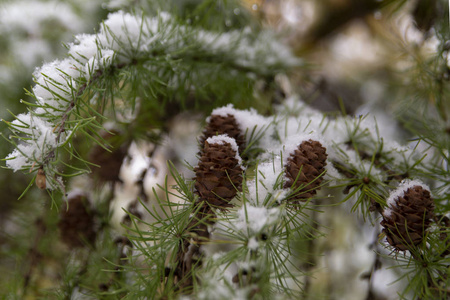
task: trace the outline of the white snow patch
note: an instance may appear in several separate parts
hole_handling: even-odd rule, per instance
[[[140,178],[143,173],[149,166],[152,160],[148,155],[153,149],[155,145],[146,143],[142,141],[132,142],[128,150],[128,156],[131,158],[125,160],[120,171],[120,177],[123,182],[127,184],[135,184]]]
[[[327,144],[323,138],[318,134],[314,132],[315,133],[303,134],[298,134],[290,136],[285,142],[282,149],[283,163],[283,165],[286,165],[288,160],[289,156],[293,154],[303,142],[311,140],[313,141],[317,141],[321,143],[323,147],[328,148]]]
[[[248,232],[251,234],[255,234],[261,232],[265,227],[277,224],[280,220],[283,215],[283,210],[279,207],[271,208],[261,207],[257,207],[250,205],[246,205],[241,207],[237,213],[238,215],[238,219],[235,224],[236,228],[244,232]]]
[[[5,158],[6,162],[6,166],[11,169],[15,172],[21,169],[26,165],[29,164],[29,159],[22,154],[18,149],[15,149]]]
[[[50,123],[43,119],[29,114],[20,114],[12,123],[12,131],[23,132],[31,136],[31,140],[25,140],[20,144],[19,144],[15,150],[6,157],[7,161],[6,162],[7,166],[15,171],[22,169],[27,164],[32,160],[39,160],[43,159],[50,149],[59,145],[64,142],[66,138],[66,134],[61,134],[59,141],[56,140],[57,134],[53,129],[54,129]]]
[[[238,110],[236,110],[233,105],[234,104],[228,104],[228,105],[218,108],[214,109],[211,113],[211,115],[215,115],[219,116],[226,117],[229,115],[230,115],[234,116]],[[209,117],[205,120],[209,123],[211,117]]]
[[[286,192],[281,187],[281,183],[280,181],[283,177],[284,169],[281,160],[280,156],[275,156],[271,162],[261,163],[257,166],[256,173],[256,177],[254,180],[247,182],[248,198],[251,203],[256,206],[261,206],[264,204],[264,200],[269,196],[275,201],[279,202],[286,196]]]
[[[93,57],[97,54],[98,48],[96,41],[97,37],[96,35],[84,34],[80,34],[75,36],[75,42],[69,44],[69,49],[68,54],[72,57],[77,61],[85,63],[92,57]]]
[[[86,191],[80,188],[74,188],[76,189],[72,189],[67,195],[67,199],[76,198],[74,197],[82,196],[86,196]]]
[[[215,115],[225,117],[229,115],[234,116],[241,132],[246,137],[247,143],[250,141],[252,131],[263,130],[267,128],[272,121],[272,118],[267,118],[259,114],[255,109],[243,110],[239,110],[234,108],[233,104],[229,104],[219,108],[214,109],[211,114],[206,120],[206,122],[210,123],[211,116]]]
[[[71,98],[72,90],[77,88],[77,85],[73,79],[80,77],[80,71],[75,68],[72,58],[67,58],[61,61],[57,60],[50,63],[45,64],[41,67],[35,70],[34,75],[36,84],[33,88],[33,91],[40,105],[47,105],[54,109],[52,110],[53,114],[59,115],[64,113],[65,109],[68,104],[66,101],[61,101],[56,95],[60,94],[63,98]]]
[[[232,138],[225,134],[221,134],[223,135],[219,135],[208,138],[206,141],[209,144],[214,144],[223,145],[227,143],[230,144],[230,145],[232,149],[235,153],[235,157],[238,161],[238,163],[242,168],[242,160],[240,156],[239,155],[238,147],[236,143],[235,139]]]
[[[259,248],[259,244],[258,240],[254,237],[252,237],[248,240],[247,247],[252,250],[257,250]]]

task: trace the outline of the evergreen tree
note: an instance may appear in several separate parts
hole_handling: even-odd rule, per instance
[[[6,168],[23,174],[11,189],[21,200],[8,209],[2,222],[2,270],[15,263],[18,268],[4,277],[0,288],[7,298],[134,299],[399,299],[446,299],[450,296],[449,179],[448,74],[449,37],[448,6],[443,0],[257,1],[212,0],[124,1],[103,2],[103,12],[73,4],[69,10],[53,16],[65,30],[75,33],[79,28],[68,19],[77,11],[90,10],[92,18],[105,16],[94,34],[77,34],[66,44],[67,56],[44,63],[33,71],[33,87],[26,91],[26,113],[13,106],[10,117],[4,117],[5,139],[13,146],[4,159]],[[0,42],[0,48],[19,38],[12,33]],[[46,7],[52,2],[42,2],[35,7]],[[24,6],[37,4],[23,1]]]

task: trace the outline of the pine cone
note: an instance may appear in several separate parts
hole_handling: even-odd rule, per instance
[[[291,188],[296,191],[293,197],[294,203],[298,203],[298,201],[305,201],[315,195],[323,180],[322,176],[324,175],[327,157],[326,148],[322,146],[320,142],[311,140],[309,140],[301,143],[295,151],[290,156],[285,167],[285,174],[287,178],[284,188]],[[298,190],[301,186],[302,188]]]
[[[219,135],[226,134],[235,140],[238,146],[239,151],[240,155],[245,148],[246,141],[240,129],[234,116],[229,113],[226,117],[219,115],[211,115],[202,135],[199,140],[201,149],[204,145],[207,138]]]
[[[84,196],[79,194],[68,199],[68,211],[65,206],[64,206],[60,215],[60,219],[58,223],[61,238],[64,243],[73,248],[82,247],[86,245],[86,243],[93,244],[96,237],[96,231],[94,227],[93,213],[90,211],[88,199]]]
[[[387,238],[388,243],[399,251],[409,250],[413,245],[417,245],[421,243],[425,233],[429,227],[434,214],[434,203],[429,191],[418,185],[415,185],[405,191],[403,195],[395,199],[393,204],[385,211],[381,224],[384,228],[383,231]]]
[[[127,152],[126,147],[121,146],[118,137],[119,132],[115,131],[112,131],[112,134],[108,132],[101,133],[102,138],[111,144],[111,153],[99,145],[94,146],[91,151],[89,155],[89,160],[94,163],[100,166],[100,168],[94,166],[92,169],[93,174],[102,181],[119,181],[119,175],[120,169],[122,165],[123,160]]]
[[[200,159],[198,166],[194,170],[196,175],[195,180],[195,187],[200,199],[214,206],[222,208],[230,207],[229,201],[234,198],[238,190],[241,191],[243,177],[242,176],[243,170],[236,156],[236,152],[233,148],[230,143],[226,142],[218,143],[210,143],[206,140]]]
[[[204,147],[200,153],[200,160],[198,166],[194,168],[195,174],[195,184],[196,192],[199,196],[198,204],[200,205],[199,209],[192,218],[186,229],[195,235],[191,238],[183,240],[183,245],[179,247],[176,260],[177,266],[175,273],[176,280],[175,281],[179,288],[183,290],[189,289],[193,286],[194,279],[192,275],[192,270],[194,266],[199,267],[202,265],[202,255],[200,250],[200,246],[210,239],[210,235],[207,224],[213,224],[215,217],[214,212],[210,207],[217,207],[221,209],[225,209],[232,206],[229,202],[234,198],[238,190],[241,190],[243,177],[242,174],[243,170],[240,164],[240,160],[237,156],[238,147],[235,140],[227,135],[219,135],[208,138],[204,138]]]

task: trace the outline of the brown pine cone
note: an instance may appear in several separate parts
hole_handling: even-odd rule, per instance
[[[187,230],[193,234],[193,238],[185,239],[179,247],[176,260],[177,264],[175,275],[175,281],[179,288],[183,290],[188,290],[192,287],[194,280],[191,269],[202,266],[202,255],[200,249],[201,245],[209,240],[210,236],[207,224],[213,224],[215,221],[215,214],[211,207],[216,207],[221,209],[225,209],[232,206],[229,202],[236,196],[237,191],[241,191],[243,178],[240,158],[237,156],[238,148],[235,140],[224,134],[208,138],[204,138],[204,146],[200,153],[200,158],[198,166],[194,168],[195,174],[195,186],[196,192],[199,197],[198,202],[200,206],[198,210],[187,227]]]
[[[211,115],[205,128],[202,135],[199,140],[200,144],[200,148],[203,148],[206,140],[210,137],[218,135],[226,134],[235,140],[238,146],[239,152],[241,155],[245,147],[246,141],[240,129],[234,116],[228,113],[226,117],[219,115]]]
[[[385,233],[388,243],[394,247],[397,251],[403,251],[411,249],[414,245],[418,245],[421,243],[434,215],[434,203],[429,191],[418,185],[415,185],[404,192],[401,196],[397,197],[388,209],[383,213],[383,219],[380,224],[384,227],[383,232]]]
[[[322,176],[324,176],[327,157],[326,149],[319,141],[309,140],[301,143],[295,151],[290,156],[285,167],[285,173],[287,180],[285,183],[284,188],[290,188],[296,191],[293,197],[294,203],[298,203],[298,201],[305,201],[315,195],[323,180]]]
[[[241,191],[243,178],[242,174],[243,170],[236,156],[236,152],[230,143],[225,141],[227,139],[233,141],[228,136],[216,136],[214,141],[211,139],[206,140],[200,159],[198,166],[194,168],[195,174],[195,187],[200,199],[215,207],[223,208],[230,207],[229,201],[233,199],[237,193],[237,191]]]
[[[78,194],[68,199],[68,211],[65,205],[62,207],[60,217],[58,224],[60,231],[61,240],[68,246],[73,248],[82,247],[88,244],[92,245],[95,241],[96,235],[96,231],[94,225],[93,213],[90,209],[89,201],[85,196]]]
[[[99,145],[95,145],[92,149],[89,155],[89,160],[93,163],[101,167],[92,166],[92,172],[96,177],[102,181],[119,181],[119,174],[122,163],[127,151],[126,147],[120,144],[121,140],[119,137],[119,132],[112,130],[114,131],[108,132],[103,132],[101,135],[104,140],[105,140],[112,145],[109,152]]]

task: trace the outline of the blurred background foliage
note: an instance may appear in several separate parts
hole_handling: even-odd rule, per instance
[[[448,99],[450,74],[448,58],[450,49],[448,10],[448,2],[443,0],[265,0],[221,1],[177,0],[170,1],[134,0],[69,0],[63,1],[25,0],[15,1],[1,0],[0,5],[0,104],[0,117],[7,120],[27,109],[19,100],[29,101],[24,90],[31,88],[33,70],[45,62],[64,57],[66,50],[63,45],[72,41],[74,35],[81,33],[94,33],[108,13],[119,9],[150,14],[163,10],[168,11],[184,22],[213,31],[222,32],[249,26],[255,29],[270,28],[306,63],[301,69],[282,76],[245,84],[227,89],[228,77],[214,74],[217,84],[210,87],[204,99],[216,94],[223,100],[229,95],[241,108],[256,107],[261,113],[269,114],[273,104],[280,103],[288,94],[298,94],[313,107],[332,115],[340,111],[352,115],[375,115],[383,130],[389,131],[393,139],[400,137],[426,137],[428,143],[450,150],[450,103]],[[58,239],[58,209],[50,209],[52,204],[46,192],[33,187],[24,197],[17,201],[30,180],[27,175],[4,170],[0,174],[0,295],[18,295],[16,299],[44,297],[68,297],[71,293],[70,281],[61,280],[70,277],[70,271],[61,264],[68,252]],[[106,260],[117,262],[122,254],[114,247],[94,248],[90,249],[98,257],[105,257],[80,268],[109,269]],[[173,111],[155,112],[154,107],[144,107],[160,122],[157,126],[166,126],[173,115],[187,109],[172,104]],[[110,273],[92,279],[91,283],[100,295],[104,287],[115,280]],[[107,226],[108,207],[106,200],[98,215],[107,216],[97,226]],[[5,141],[0,143],[0,156],[5,157],[11,150],[11,145]],[[114,244],[114,237],[106,232],[97,243]],[[193,112],[201,112],[205,117],[212,107],[194,106]],[[134,126],[144,130],[143,135],[153,131],[145,129],[145,120],[137,120]],[[58,286],[65,286],[57,294],[51,295],[47,292]],[[0,123],[0,130],[7,135],[4,123]],[[82,151],[89,151],[79,140]],[[182,93],[173,98],[190,96]],[[212,105],[219,106],[225,103],[215,103],[213,98]],[[248,101],[240,101],[236,95]],[[85,270],[91,275],[97,272]],[[76,255],[87,255],[81,251]]]

